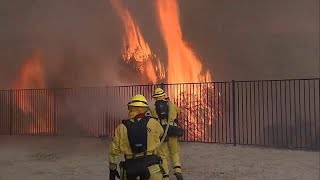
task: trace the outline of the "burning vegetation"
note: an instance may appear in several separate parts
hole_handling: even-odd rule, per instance
[[[14,90],[12,99],[16,107],[14,109],[15,113],[13,118],[21,117],[26,120],[23,122],[23,126],[28,127],[22,134],[28,134],[49,133],[53,132],[53,120],[50,116],[51,112],[53,108],[53,99],[51,95],[46,91],[41,89],[47,88],[43,63],[42,55],[39,50],[35,50],[30,57],[25,59],[23,64],[21,66],[17,78],[12,86]],[[37,91],[33,91],[34,88]]]
[[[179,18],[179,9],[177,0],[156,0],[154,5],[159,29],[166,48],[166,59],[159,59],[143,36],[139,26],[127,7],[121,0],[110,0],[112,7],[120,19],[124,30],[121,60],[127,63],[137,72],[139,76],[144,77],[142,84],[158,84],[165,81],[169,84],[176,83],[186,83],[190,82],[194,83],[207,82],[212,82],[211,73],[203,68],[202,61],[184,39]],[[213,95],[209,92],[216,91],[212,85],[208,84],[205,86],[197,86],[193,87],[189,86],[175,90],[171,89],[167,89],[168,94],[174,102],[180,97],[179,106],[183,109],[180,117],[182,124],[188,131],[189,138],[197,139],[204,135],[207,129],[212,128],[215,112],[220,110],[213,108],[218,105],[209,104],[213,98],[221,98]],[[54,125],[47,122],[54,122],[50,119],[53,109],[53,97],[49,90],[44,93],[32,93],[28,90],[22,91],[17,91],[13,97],[18,99],[15,103],[21,113],[29,119],[30,129],[28,133],[44,133],[53,131]],[[13,83],[12,88],[17,89],[42,89],[47,87],[42,55],[39,51],[35,51],[31,57],[26,59],[22,65],[15,82]],[[35,132],[34,127],[41,127],[41,132]],[[36,111],[41,114],[38,116],[34,115]]]
[[[168,75],[167,79],[169,84],[176,83],[183,83],[190,82],[194,83],[203,82],[210,82],[212,78],[209,71],[202,75],[202,65],[201,60],[197,57],[195,52],[187,44],[183,39],[182,31],[180,25],[178,4],[177,0],[157,0],[156,5],[159,25],[161,30],[162,36],[165,42],[167,48],[168,66]],[[182,110],[181,114],[183,125],[187,131],[189,137],[195,140],[200,139],[205,133],[207,129],[211,127],[214,118],[212,110],[206,100],[214,97],[208,92],[204,93],[202,98],[200,94],[207,90],[213,91],[213,86],[207,87],[207,89],[197,86],[192,90],[187,88],[187,89],[169,92],[171,97],[183,97],[180,105]],[[191,107],[190,109],[186,107]]]
[[[16,80],[13,85],[13,89],[41,89],[46,88],[46,83],[44,77],[44,71],[42,63],[42,59],[41,55],[39,51],[34,51],[30,58],[25,59],[23,64],[21,66]],[[30,96],[27,91],[22,91],[21,94],[21,101],[17,104],[16,104],[20,109],[22,111],[26,113],[31,113],[34,109],[30,100]]]
[[[121,0],[111,0],[112,7],[114,8],[117,14],[121,19],[125,32],[123,40],[123,52],[122,59],[128,63],[132,63],[134,68],[140,72],[142,76],[146,76],[149,82],[154,84],[161,80],[164,76],[162,71],[162,67],[159,60],[157,59],[155,54],[151,50],[148,44],[145,40],[141,33],[140,29],[128,10],[125,6]]]
[[[148,77],[149,82],[154,84],[159,83],[165,79],[167,79],[168,84],[177,83],[182,83],[191,82],[195,83],[202,82],[211,82],[211,75],[209,71],[203,72],[201,60],[199,59],[193,49],[187,45],[187,42],[183,40],[182,30],[180,25],[178,4],[177,0],[156,0],[155,5],[159,28],[167,49],[167,72],[163,71],[163,67],[150,48],[148,44],[143,37],[139,27],[130,13],[121,0],[111,0],[113,7],[116,11],[122,22],[125,30],[124,41],[123,60],[131,64],[144,76]],[[191,91],[187,89],[175,91],[176,90],[169,90],[168,95],[173,98],[173,102],[178,97],[183,97],[181,106],[182,110],[181,120],[185,123],[182,125],[188,129],[189,137],[196,139],[203,135],[206,129],[211,127],[214,118],[212,108],[208,106],[207,99],[213,98],[210,94],[206,93],[208,97],[203,97],[199,99],[198,96],[205,91],[213,91],[214,87],[208,85],[205,90],[197,86]],[[199,113],[204,113],[204,116],[198,116]],[[200,111],[194,111],[192,107],[195,109],[200,109]],[[187,108],[191,106],[191,109]]]

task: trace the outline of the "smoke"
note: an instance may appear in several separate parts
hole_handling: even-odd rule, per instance
[[[320,77],[319,42],[319,0],[308,0],[304,1],[294,0],[283,0],[253,1],[243,0],[239,1],[225,0],[212,1],[208,0],[203,0],[193,3],[180,0],[181,13],[181,17],[186,38],[191,42],[193,46],[208,66],[210,66],[216,80],[228,81],[232,79],[239,80],[271,79],[294,78],[305,78]]]
[[[118,60],[120,55],[122,33],[120,23],[115,14],[112,12],[110,4],[105,0],[100,0],[89,3],[85,0],[58,1],[40,0],[31,0],[27,2],[7,1],[0,1],[0,24],[0,45],[1,71],[0,88],[7,88],[14,79],[20,66],[24,59],[30,56],[35,48],[39,49],[44,55],[46,74],[50,80],[49,86],[53,87],[98,86],[103,86],[118,82],[120,69]]]
[[[239,1],[227,0],[199,0],[196,2],[184,0],[179,0],[180,16],[184,38],[189,42],[191,46],[200,57],[205,65],[211,70],[214,80],[218,81],[243,80],[270,79],[297,78],[309,78],[320,77],[319,42],[319,0],[308,0],[304,1],[296,0],[282,0],[254,1],[243,0]],[[159,53],[162,59],[166,59],[166,51],[164,48],[163,41],[159,36],[158,28],[154,11],[154,6],[152,1],[143,0],[139,3],[127,0],[128,4],[137,20],[147,40],[151,43],[151,47]]]
[[[296,0],[275,0],[254,2],[245,0],[240,1],[222,0],[213,1],[209,0],[203,0],[195,2],[179,0],[181,21],[184,36],[210,70],[215,80],[221,81],[234,79],[238,80],[249,79],[307,78],[318,77],[320,72],[319,51],[319,2],[315,0],[300,1]],[[122,62],[119,58],[121,54],[123,29],[121,21],[112,8],[109,0],[97,0],[93,1],[81,0],[56,1],[48,0],[37,0],[19,1],[1,0],[0,8],[0,88],[9,88],[16,77],[19,68],[24,59],[30,57],[34,48],[39,48],[44,55],[46,74],[50,87],[104,86],[117,84],[140,83],[131,67]],[[138,2],[126,0],[127,5],[140,26],[142,33],[152,49],[165,64],[166,57],[166,50],[159,31],[153,1],[143,0]]]

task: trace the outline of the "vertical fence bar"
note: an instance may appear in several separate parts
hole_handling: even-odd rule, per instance
[[[291,85],[292,84],[290,80],[287,82],[289,83],[288,92],[289,96],[288,94],[289,98],[288,96],[289,100],[289,123],[290,131],[288,132],[291,132],[287,134],[289,135],[287,136],[290,137],[290,142],[289,139],[289,138],[288,139],[288,141],[291,143],[289,143],[289,147],[292,147],[293,143],[293,137],[292,137],[293,135],[292,130],[293,132],[292,122],[293,124],[292,119],[292,98],[291,94],[292,90]]]
[[[211,135],[213,137],[214,135],[214,141],[212,142],[216,142],[216,136],[217,138],[216,134],[217,118],[216,113],[219,109],[217,107],[216,102],[217,104],[216,99],[216,95],[217,83],[213,83],[214,87],[213,92],[213,109],[214,113],[213,111],[212,115],[215,121],[214,122]]]
[[[302,129],[301,125],[302,127],[301,122],[302,124],[301,117],[302,119],[301,112],[301,80],[298,80],[298,87],[299,85],[298,89],[299,93],[298,98],[299,102],[298,100],[299,106],[299,112],[298,110],[299,114],[299,129],[300,141],[299,148],[303,147],[302,146],[302,138],[303,140],[302,135]]]
[[[213,114],[214,107],[213,109],[214,103],[213,104],[214,98],[214,94],[215,85],[216,84],[212,83],[211,84],[213,88],[213,91],[210,93],[210,118],[212,120],[210,130],[210,142],[214,142],[213,139],[213,128],[215,125],[215,118]],[[212,93],[213,93],[212,95],[211,93]]]
[[[285,136],[284,140],[285,140],[284,142],[286,147],[288,147],[288,121],[287,112],[288,114],[287,109],[287,81],[285,81],[284,84],[284,110],[285,108],[284,112],[285,126]]]
[[[18,135],[19,133],[19,124],[18,120],[20,117],[20,113],[18,111],[19,107],[16,106],[19,104],[20,95],[20,91],[18,90],[13,90],[13,97],[12,95],[13,101],[13,108],[14,112],[12,114],[13,119],[11,120],[13,120],[12,127],[12,131],[14,135]],[[23,106],[22,103],[21,106]]]
[[[257,96],[256,91],[256,82],[253,82],[253,99],[254,107],[253,109],[254,113],[253,111],[255,123],[254,125],[255,129],[254,135],[255,134],[254,144],[261,144],[259,139],[258,143],[257,140],[257,130],[259,134],[259,138],[260,136],[260,125],[259,118],[258,118],[261,115],[256,112],[256,111],[260,112],[260,105],[256,102],[259,100],[255,97]],[[258,117],[256,116],[258,115]]]
[[[266,137],[267,141],[266,145],[269,145],[270,143],[270,127],[269,129],[270,125],[270,121],[269,116],[270,118],[269,109],[269,85],[268,87],[269,81],[266,81],[266,119],[267,123],[266,125],[267,129],[266,133],[267,131],[267,135]]]
[[[274,124],[274,108],[273,103],[274,105],[274,98],[273,100],[274,96],[273,85],[273,81],[271,81],[271,95],[270,93],[271,97],[270,101],[271,105],[271,129],[272,135],[271,133],[272,138],[271,145],[274,145],[275,143],[275,139],[274,141],[275,136],[274,129],[275,125]]]
[[[249,98],[248,96],[249,100],[247,102],[248,104],[246,113],[247,112],[249,117],[250,118],[248,118],[250,122],[249,122],[250,124],[251,125],[247,124],[249,128],[248,129],[248,133],[250,136],[250,138],[248,137],[248,145],[249,144],[252,144],[253,138],[252,130],[253,132],[252,123],[253,125],[252,112],[251,114],[252,110],[252,90],[251,86],[252,82],[249,82]],[[250,139],[250,143],[249,143],[249,139]],[[250,129],[250,133],[249,132]]]
[[[53,129],[52,131],[53,135],[57,136],[58,135],[57,133],[57,129],[56,131],[57,127],[57,96],[58,92],[57,94],[57,89],[53,89],[53,99],[50,99],[54,101],[52,102],[53,110],[53,115],[52,113],[53,118],[52,123]]]
[[[245,83],[241,83],[241,122],[240,120],[241,124],[241,128],[242,134],[241,132],[242,138],[242,139],[241,143],[244,144],[245,140],[245,133],[244,128],[245,130],[244,121],[245,123],[244,118],[245,120],[244,113],[244,87]]]
[[[210,138],[207,138],[206,137],[208,137],[209,132],[209,128],[211,125],[212,121],[213,120],[209,118],[209,83],[206,83],[206,108],[204,111],[204,121],[206,121],[206,119],[210,119],[209,120],[206,124],[205,122],[205,128],[207,123],[207,132],[205,134],[205,139],[206,142],[210,142]],[[206,115],[205,113],[206,111],[207,113]]]
[[[215,134],[217,140],[218,137],[218,141],[216,140],[216,142],[220,143],[220,95],[219,97],[220,89],[220,85],[221,84],[217,83],[217,89],[216,93],[217,92],[216,96],[217,98],[217,102],[215,103],[216,105],[216,110],[215,110],[217,113],[216,123],[215,127],[216,125]]]
[[[235,136],[231,136],[232,129],[231,128],[231,102],[232,104],[231,97],[231,84],[230,82],[226,83],[228,84],[228,94],[227,92],[228,96],[228,117],[229,125],[228,129],[229,135],[229,143],[233,142],[232,141],[232,137],[233,137]]]
[[[287,103],[285,101],[284,104],[283,103],[283,98],[282,93],[283,95],[282,85],[282,81],[280,81],[280,95],[279,93],[280,98],[279,96],[280,102],[280,125],[281,141],[281,146],[286,146],[285,143],[285,138],[284,133],[286,133],[286,131],[283,125],[284,122],[282,121],[284,120],[283,115],[283,105],[284,105]],[[284,92],[284,97],[285,99],[285,95],[286,95]]]
[[[103,113],[103,117],[102,121],[104,122],[104,133],[103,133],[105,138],[108,138],[109,134],[108,129],[108,110],[107,106],[108,108],[107,104],[108,100],[107,102],[108,98],[108,88],[106,85],[106,88],[105,86],[103,90],[102,88],[102,95],[103,93],[105,97],[102,99],[104,99],[103,102],[103,107],[104,111]]]
[[[313,95],[314,97],[314,105],[313,103],[314,108],[313,111],[315,123],[314,126],[315,144],[314,148],[318,148],[318,145],[320,149],[320,143],[318,139],[317,126],[317,116],[316,101],[316,80],[313,81],[314,87]],[[319,91],[319,95],[318,93],[319,99],[319,110],[318,112],[320,116],[320,80],[319,78],[318,82],[319,86],[318,85]],[[320,119],[320,118],[319,116],[319,121]]]
[[[196,141],[196,126],[195,122],[191,122],[191,123],[193,130],[193,141]],[[192,99],[191,95],[195,94],[194,93],[194,83],[192,83],[192,92],[190,96],[190,101],[192,101]],[[191,114],[191,118],[194,118],[194,116],[192,112],[192,104],[190,108]]]
[[[308,110],[309,110],[308,112],[310,120],[309,123],[309,129],[310,127],[309,131],[310,149],[312,146],[312,139],[313,141],[312,134],[312,122],[311,107],[311,89],[310,80],[306,80],[308,81]]]
[[[274,126],[276,126],[275,130],[276,132],[276,137],[274,138],[275,142],[275,145],[279,145],[279,130],[278,115],[278,94],[277,81],[275,81],[275,119],[274,119],[275,121]]]
[[[248,87],[247,82],[243,83],[245,84],[245,110],[243,111],[245,114],[245,120],[246,124],[245,122],[246,136],[246,143],[244,144],[249,144],[249,132],[248,125],[249,127],[248,123],[249,125],[248,118],[248,109],[249,111],[248,104]]]
[[[241,138],[240,135],[241,137],[242,127],[241,129],[242,125],[242,124],[240,125],[240,84],[241,86],[242,87],[242,84],[238,82],[237,85],[238,89],[237,87],[237,113],[238,117],[237,119],[238,123],[236,127],[239,127],[237,128],[238,130],[238,142],[242,141],[241,140]],[[242,89],[241,87],[241,91]],[[235,116],[235,113],[234,114]]]
[[[294,113],[295,121],[294,119],[295,139],[295,145],[297,148],[298,144],[298,136],[297,121],[297,107],[296,96],[297,98],[296,89],[296,82],[294,79],[293,84],[294,82],[293,91],[294,89],[293,94],[293,101],[294,99],[293,105],[294,109]]]
[[[233,137],[234,141],[233,144],[235,147],[237,142],[236,139],[236,116],[235,101],[235,80],[232,80],[232,104],[233,120]]]
[[[264,81],[262,81],[261,84],[261,95],[262,111],[262,119],[261,117],[262,123],[262,128],[263,138],[262,136],[261,141],[263,141],[263,145],[266,145],[266,138],[265,123],[265,112],[264,114],[265,108],[265,101],[263,100],[265,100],[264,96],[265,98],[264,91]],[[259,92],[260,94],[260,91]]]
[[[303,103],[304,109],[303,108],[304,114],[304,132],[305,130],[304,135],[304,146],[302,147],[307,147],[308,145],[307,130],[307,112],[306,105],[307,107],[306,98],[306,80],[302,81],[305,83],[303,83],[304,89],[304,95],[303,99],[304,99]]]
[[[19,109],[24,108],[24,103],[21,103],[21,90],[15,90],[15,96],[14,100],[15,104],[15,110],[14,114],[15,114],[14,122],[13,131],[15,135],[19,135],[20,133],[20,128],[21,130],[20,123],[19,119],[21,118],[21,114],[19,110]],[[16,107],[16,105],[18,105],[19,103],[21,107]]]
[[[222,102],[223,102],[222,104],[223,110],[221,114],[222,114],[223,118],[223,134],[222,132],[223,139],[222,143],[228,143],[228,135],[227,137],[228,131],[228,112],[227,114],[228,110],[227,95],[227,87],[228,83],[226,82],[221,83],[223,84],[221,96],[222,96]]]
[[[318,96],[319,100],[318,98],[318,104],[319,102],[318,107],[319,108],[318,115],[319,120],[318,118],[319,121],[320,119],[320,77],[318,80],[318,92],[319,90]],[[320,142],[319,142],[320,140],[320,139],[318,139],[320,136],[319,134],[319,137],[317,131],[318,127],[317,129],[317,124],[315,124],[315,128],[316,132],[315,131],[316,135],[316,143],[317,143],[319,144],[316,144],[316,148],[320,148]],[[317,119],[315,117],[315,121],[317,122]],[[314,89],[316,89],[315,87]]]
[[[9,91],[9,109],[10,107],[9,112],[10,110],[9,115],[9,127],[10,135],[12,135],[13,121],[13,91],[11,88]]]

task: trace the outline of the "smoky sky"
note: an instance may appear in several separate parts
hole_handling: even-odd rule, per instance
[[[319,42],[319,0],[272,0],[264,1],[242,0],[238,1],[226,0],[201,0],[202,3],[195,3],[191,4],[181,0],[181,17],[185,33],[185,37],[189,40],[205,62],[213,71],[214,76],[219,80],[228,80],[233,79],[238,80],[300,78],[320,77]]]
[[[205,68],[209,68],[215,81],[270,79],[295,78],[308,78],[319,77],[320,72],[319,51],[319,0],[270,0],[266,1],[242,0],[199,0],[195,1],[179,0],[180,16],[184,38],[202,60]],[[108,0],[68,0],[64,1],[46,0],[30,0],[26,1],[10,0],[0,0],[0,88],[8,88],[17,75],[19,67],[25,58],[30,56],[33,49],[37,48],[42,51],[45,63],[46,77],[50,87],[101,86],[112,84],[125,84],[131,82],[139,82],[134,78],[135,72],[120,60],[123,37],[123,28],[120,19],[113,10]],[[154,52],[166,63],[166,51],[158,25],[154,2],[149,0],[124,0],[127,6],[139,25],[146,40]]]

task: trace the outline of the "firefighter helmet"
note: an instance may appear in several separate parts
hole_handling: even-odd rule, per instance
[[[129,103],[128,102],[128,106],[137,107],[149,107],[146,99],[143,95],[139,94],[138,94],[134,96],[133,96]]]
[[[155,89],[153,96],[153,98],[161,97],[166,95],[166,94],[163,89],[162,89],[158,87],[158,88]]]

